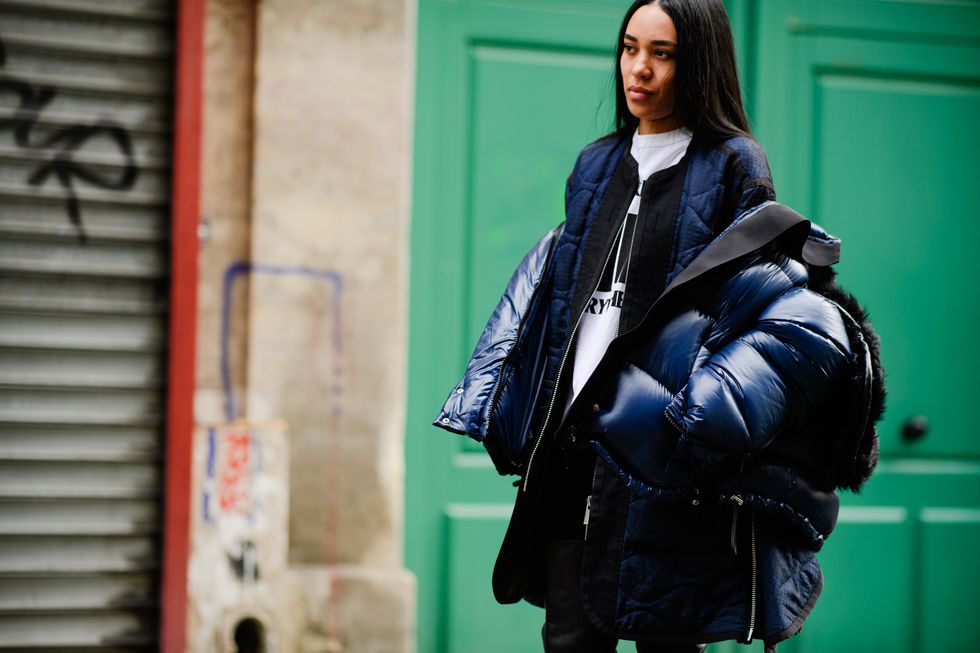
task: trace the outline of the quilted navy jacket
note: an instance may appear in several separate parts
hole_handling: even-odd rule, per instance
[[[626,138],[606,138],[582,152],[567,185],[565,222],[544,236],[521,262],[484,330],[461,382],[453,390],[434,424],[483,442],[500,472],[523,475],[508,540],[523,515],[534,512],[535,458],[552,449],[592,445],[602,462],[596,466],[586,547],[583,596],[588,615],[604,630],[623,639],[704,642],[761,637],[770,645],[797,632],[820,592],[822,578],[814,554],[835,526],[838,507],[835,487],[857,487],[869,474],[876,458],[875,419],[881,415],[882,389],[875,339],[855,302],[835,287],[828,266],[836,261],[840,243],[791,209],[773,202],[768,167],[758,145],[745,137],[712,144],[695,139],[678,168],[657,181],[668,201],[649,220],[660,266],[643,284],[657,292],[624,312],[620,334],[564,418],[560,415],[563,370],[573,344],[581,300],[591,294],[589,261],[603,252],[601,206],[615,216],[618,176],[625,196],[631,180]],[[498,601],[538,600],[529,540],[504,544],[493,583]]]

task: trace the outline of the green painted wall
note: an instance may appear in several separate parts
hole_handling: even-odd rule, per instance
[[[884,341],[883,355],[889,374],[889,413],[881,429],[885,460],[861,496],[845,496],[839,529],[820,556],[826,577],[825,591],[802,635],[783,644],[779,651],[974,651],[980,649],[980,621],[971,618],[970,590],[980,586],[980,558],[969,553],[980,545],[980,441],[970,420],[975,371],[980,365],[980,294],[970,251],[980,228],[980,127],[980,7],[977,3],[835,0],[729,1],[746,98],[757,136],[769,154],[779,197],[844,239],[841,280],[867,304]],[[428,426],[461,373],[481,327],[518,259],[541,233],[561,220],[564,181],[581,146],[606,131],[611,111],[611,54],[625,1],[572,0],[421,0],[419,10],[412,250],[410,384],[407,436],[407,563],[419,578],[419,652],[539,651],[542,612],[529,606],[497,606],[490,593],[490,572],[516,489],[496,475],[479,446]],[[908,443],[900,436],[906,419],[921,415],[929,421],[926,437]],[[717,653],[736,649],[726,643],[711,647]]]

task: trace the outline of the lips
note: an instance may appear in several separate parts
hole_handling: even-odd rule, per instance
[[[627,90],[627,96],[634,101],[643,101],[648,99],[654,95],[654,92],[638,86],[630,86]]]

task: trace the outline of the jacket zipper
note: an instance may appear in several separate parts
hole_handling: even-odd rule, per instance
[[[748,631],[746,637],[746,643],[751,643],[753,636],[756,616],[757,596],[757,557],[756,542],[755,511],[750,509],[750,523],[751,537],[750,541],[751,557],[751,580],[750,611]]]
[[[583,307],[569,336],[556,376],[554,387],[555,391],[552,395],[544,422],[530,454],[523,484],[523,491],[527,491],[531,468],[535,454],[545,433],[552,414],[563,370],[578,328],[589,304],[587,303]],[[616,243],[615,238],[608,252],[597,281],[589,297],[595,293],[604,275]]]
[[[757,555],[755,517],[755,511],[750,507],[750,563],[751,567],[750,588],[750,607],[749,622],[744,643],[751,643],[753,637],[756,617],[758,582]],[[737,556],[737,525],[739,509],[745,504],[745,500],[738,494],[733,494],[726,499],[732,503],[733,511],[732,515],[731,538],[730,544],[733,554]]]
[[[668,408],[664,408],[664,415],[668,422],[677,430],[679,434],[687,435],[685,431],[673,418],[669,412]]]
[[[526,493],[530,475],[531,465],[543,435],[546,433],[546,428],[550,420],[565,363],[578,328],[589,304],[588,301],[581,311],[570,335],[557,372],[554,387],[556,391],[552,396],[545,419],[529,458],[524,480],[523,489]],[[616,247],[618,239],[614,238],[610,247],[596,283],[589,298],[595,293],[604,275],[613,251]],[[624,208],[620,210],[620,214],[624,216],[620,228],[624,228],[629,208],[635,198],[630,196]],[[644,180],[638,180],[637,194],[641,194]],[[618,336],[619,327],[617,324],[616,335]]]

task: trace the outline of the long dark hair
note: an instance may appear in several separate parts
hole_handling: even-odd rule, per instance
[[[677,34],[674,110],[685,126],[697,134],[721,137],[751,134],[748,121],[742,104],[733,43],[728,14],[720,0],[636,0],[625,13],[619,32],[614,64],[616,108],[615,133],[631,132],[637,128],[639,120],[629,112],[623,89],[623,78],[620,66],[624,45],[624,37],[629,21],[640,7],[650,4],[657,4],[673,21]]]

